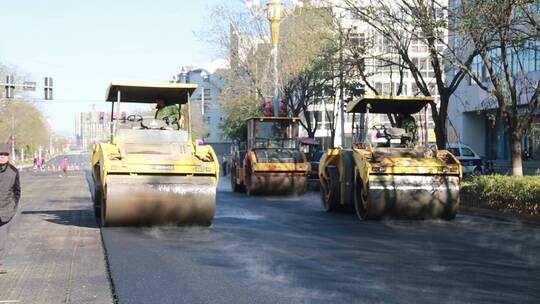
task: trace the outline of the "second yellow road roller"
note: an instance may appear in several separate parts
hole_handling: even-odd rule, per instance
[[[94,186],[94,208],[103,226],[164,225],[197,225],[210,226],[213,222],[216,203],[216,191],[219,175],[219,167],[216,155],[210,146],[201,145],[191,137],[190,96],[198,85],[182,83],[140,83],[114,82],[109,87],[105,99],[111,103],[111,136],[108,141],[95,143],[93,147],[92,170]],[[150,117],[135,115],[120,118],[122,106],[126,103],[155,103],[158,99],[172,110],[166,120],[157,115]]]
[[[232,146],[231,185],[233,191],[238,192],[244,190],[248,195],[261,194],[302,194],[306,191],[307,183],[307,175],[309,171],[309,165],[304,154],[297,147],[298,129],[299,118],[291,117],[275,117],[255,117],[247,120],[247,142],[237,142]]]
[[[354,209],[360,219],[379,219],[387,217],[410,219],[428,219],[441,218],[449,221],[455,217],[459,204],[459,190],[462,171],[459,161],[449,152],[427,144],[427,106],[434,101],[431,97],[387,96],[366,96],[348,103],[346,112],[355,114],[361,121],[355,122],[353,146],[349,148],[340,147],[327,150],[321,159],[319,171],[322,205],[327,212],[331,212],[342,209]],[[420,113],[424,109],[424,126],[420,128],[416,125],[411,129],[397,124],[402,116],[411,118],[413,114]],[[418,143],[416,132],[419,128],[424,140],[424,146]],[[388,124],[376,124],[375,115],[380,115],[378,122],[393,118]]]

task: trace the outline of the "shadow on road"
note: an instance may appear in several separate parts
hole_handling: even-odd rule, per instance
[[[72,209],[70,210],[54,210],[22,211],[21,214],[24,215],[38,215],[42,217],[46,221],[57,224],[90,228],[96,228],[98,227],[94,216],[92,210],[88,209]]]

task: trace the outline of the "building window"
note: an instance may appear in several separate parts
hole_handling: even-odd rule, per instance
[[[424,38],[422,33],[420,32],[418,32],[414,34],[412,40],[411,38],[410,50],[412,53],[421,52],[427,52],[427,46],[424,42]]]
[[[204,82],[209,83],[210,79],[210,75],[204,71],[202,71],[200,75],[201,75],[201,77]]]
[[[352,46],[356,48],[360,47],[364,47],[366,43],[365,33],[360,33],[354,32],[349,35],[349,39]]]
[[[204,100],[207,101],[211,100],[211,93],[210,88],[202,88],[202,92],[199,92],[199,95],[197,96],[197,100],[202,100],[203,95],[204,93]]]

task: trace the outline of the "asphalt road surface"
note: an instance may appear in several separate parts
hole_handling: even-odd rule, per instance
[[[540,303],[540,227],[519,221],[490,218],[469,214],[460,214],[451,222],[435,220],[425,221],[386,220],[378,222],[361,222],[352,214],[326,214],[321,209],[318,193],[312,193],[299,197],[248,197],[244,194],[230,192],[227,179],[223,179],[219,189],[215,225],[211,228],[156,227],[152,228],[106,228],[102,230],[115,294],[119,303],[386,303]]]

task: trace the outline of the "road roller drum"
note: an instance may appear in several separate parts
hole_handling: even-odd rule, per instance
[[[122,175],[109,175],[107,180],[106,201],[106,208],[102,209],[102,221],[106,226],[162,225],[177,224],[186,225],[199,225],[208,226],[212,224],[215,212],[216,189],[213,177],[156,176],[148,175],[136,176]]]

